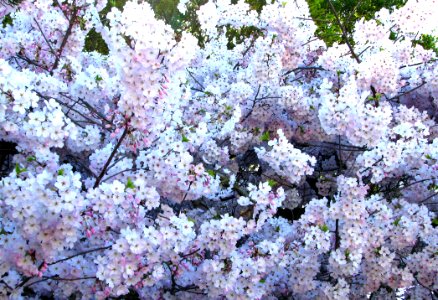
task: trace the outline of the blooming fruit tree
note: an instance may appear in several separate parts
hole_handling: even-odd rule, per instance
[[[438,187],[438,80],[437,55],[413,42],[418,34],[436,35],[436,0],[410,0],[400,10],[380,10],[371,21],[359,20],[352,38],[343,30],[345,43],[328,47],[314,35],[315,27],[304,0],[268,1],[259,14],[242,1],[212,0],[199,8],[197,15],[205,40],[201,48],[190,32],[176,32],[156,17],[148,3],[127,2],[122,11],[113,8],[102,23],[98,13],[106,6],[106,0],[38,0],[22,2],[18,7],[0,7],[0,20],[9,19],[0,30],[0,140],[17,145],[11,172],[0,180],[0,297],[20,298],[47,296],[63,299],[102,299],[130,294],[142,299],[362,299],[402,295],[417,299],[436,299],[438,286],[438,235],[436,211]],[[85,38],[92,28],[101,35],[109,50],[109,55],[83,51]],[[227,28],[255,28],[254,33],[233,47],[228,47]],[[178,6],[183,13],[190,3],[183,1]]]

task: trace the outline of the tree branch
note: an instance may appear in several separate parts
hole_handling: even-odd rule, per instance
[[[105,164],[101,172],[98,176],[93,187],[93,188],[97,188],[99,185],[108,168],[118,149],[121,145],[128,132],[128,126],[126,123],[124,131],[118,142],[114,148],[108,159]]]
[[[340,26],[344,40],[348,47],[354,59],[359,63],[361,63],[361,62],[360,58],[356,55],[352,46],[348,39],[347,32],[346,28],[344,26],[341,21],[337,12],[333,5],[332,1],[331,0],[327,0],[334,15],[339,26]]]
[[[73,11],[71,15],[69,20],[69,24],[65,34],[64,35],[62,42],[57,54],[56,53],[56,58],[54,63],[51,69],[50,74],[52,75],[54,70],[57,68],[63,51],[68,39],[72,32],[73,27],[75,23],[78,11],[78,9],[73,2],[74,8],[73,6]]]
[[[251,109],[248,113],[248,114],[239,122],[242,123],[247,119],[249,118],[252,113],[253,110],[255,106],[257,100],[258,100],[257,98],[259,94],[261,87],[261,85],[259,85],[254,99],[253,102]]]
[[[46,264],[48,265],[53,265],[69,260],[78,256],[79,256],[94,252],[108,249],[112,247],[112,245],[108,245],[110,246],[106,246],[93,249],[86,250],[75,254],[62,259],[56,261],[51,263]]]

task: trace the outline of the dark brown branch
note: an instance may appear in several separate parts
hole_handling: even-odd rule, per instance
[[[56,56],[56,53],[52,47],[49,41],[45,35],[37,20],[34,17],[34,20],[44,39],[48,45],[52,54]]]
[[[358,54],[359,57],[368,49],[371,47],[369,46],[368,46]]]
[[[205,92],[205,87],[196,79],[194,75],[191,71],[187,70],[188,73],[192,78],[199,86],[199,88],[200,86],[202,90],[198,90],[198,91],[203,92]]]
[[[83,251],[60,260],[50,263],[46,264],[49,265],[54,265],[71,259],[75,257],[79,256],[98,251],[108,249],[113,246],[111,245],[109,246],[101,247],[93,249]],[[18,288],[22,287],[30,280],[35,277],[25,277],[22,282],[15,287]],[[38,281],[33,282],[26,286],[26,287],[45,281],[52,279],[53,278],[47,277],[43,279]],[[81,280],[77,278],[75,279],[56,279],[59,280]],[[88,278],[83,278],[86,279],[90,279]],[[42,263],[40,267],[43,265]]]
[[[118,149],[121,146],[122,142],[128,133],[128,126],[126,123],[124,131],[118,142],[111,153],[110,156],[106,162],[101,172],[97,178],[93,188],[97,188],[99,185],[103,177],[106,173],[108,168]]]
[[[296,187],[288,183],[286,183],[281,179],[275,178],[262,173],[261,176],[263,176],[270,179],[275,181],[280,185],[288,187],[293,189],[296,188]]]
[[[62,259],[58,260],[54,262],[49,263],[46,265],[54,265],[59,263],[62,262],[69,260],[78,256],[81,256],[90,253],[94,252],[108,249],[112,247],[112,245],[108,245],[110,246],[107,246],[91,249],[80,252]]]
[[[431,288],[425,285],[417,278],[417,274],[413,274],[415,275],[413,276],[418,284],[424,288],[428,290],[432,293],[437,293],[438,291],[438,290],[433,290],[433,288]]]
[[[200,251],[200,248],[197,248],[197,249],[187,254],[183,255],[182,256],[181,262],[184,258],[185,258],[194,254],[195,254]]]
[[[336,219],[335,228],[335,250],[339,248],[340,246],[340,242],[339,225],[339,221],[340,220]]]
[[[80,101],[83,105],[84,107],[88,109],[92,112],[99,116],[103,120],[108,123],[111,124],[111,122],[102,114],[96,110],[96,108],[91,105],[83,99],[79,97],[77,101]],[[66,93],[62,92],[59,93],[59,94],[73,101],[74,101],[74,99]]]
[[[0,280],[0,284],[2,284],[6,286],[6,288],[10,289],[8,290],[13,290],[12,287],[9,286],[4,280]]]
[[[247,115],[239,122],[242,123],[247,119],[249,118],[252,113],[255,106],[257,100],[258,100],[257,98],[259,94],[261,87],[261,85],[259,85],[251,108]]]
[[[31,59],[24,55],[18,54],[15,56],[19,58],[22,60],[23,60],[29,64],[30,64],[42,69],[43,70],[48,71],[50,70],[46,67],[39,64],[35,61]]]
[[[67,20],[68,18],[68,17],[66,13],[62,8],[62,6],[59,2],[58,0],[55,0],[56,3],[59,8]]]
[[[432,177],[430,178],[424,179],[413,182],[410,183],[402,187],[400,187],[400,190],[404,189],[416,184],[431,180],[435,180],[438,178],[434,177]]]
[[[189,184],[188,188],[182,200],[183,203],[185,201],[189,191],[190,191],[190,189],[192,185],[193,181],[192,180]]]
[[[75,281],[82,280],[97,279],[97,277],[95,276],[88,276],[76,278],[62,278],[57,275],[53,276],[51,276],[49,277],[43,276],[43,279],[36,281],[33,282],[25,286],[28,287],[29,287],[35,284],[50,280],[59,281]]]
[[[433,198],[438,195],[438,192],[436,192],[426,198],[420,201],[419,203],[423,203],[422,204],[428,200],[432,199]]]
[[[327,70],[319,66],[301,66],[294,69],[287,71],[284,75],[283,73],[283,77],[288,75],[292,73],[293,72],[297,71],[314,70],[326,71]]]
[[[66,46],[68,39],[72,33],[72,30],[75,23],[78,11],[78,8],[74,5],[73,10],[69,20],[69,24],[65,34],[64,35],[62,42],[57,54],[56,53],[56,58],[51,70],[50,73],[53,74],[53,71],[57,69],[63,51],[65,46]]]
[[[375,161],[372,166],[368,167],[358,173],[363,174],[369,170],[373,167],[377,165],[379,162],[383,161],[384,157],[382,156],[379,160]]]
[[[251,41],[250,44],[245,50],[242,54],[243,59],[249,51],[254,45],[255,42],[258,37],[259,36],[254,36]],[[237,62],[233,68],[233,71],[237,69],[240,65],[240,62]]]
[[[432,59],[429,61],[425,62],[421,62],[408,65],[404,65],[400,67],[400,69],[408,67],[416,66],[421,65],[425,65],[429,63],[435,62],[436,60],[437,59]]]
[[[334,15],[336,19],[336,21],[341,29],[344,40],[348,47],[354,59],[359,63],[361,63],[361,61],[354,51],[354,50],[350,42],[349,41],[347,34],[347,30],[346,29],[342,23],[336,10],[333,5],[332,1],[331,0],[327,0]]]
[[[53,97],[45,96],[39,92],[35,90],[33,90],[38,96],[46,100],[50,100],[51,99],[55,100],[58,104],[62,105],[68,108],[68,110],[66,113],[67,116],[70,110],[75,112],[88,121],[92,124],[100,125],[102,124],[97,123],[95,120],[91,119],[78,110],[74,108],[73,108],[76,103],[74,103],[71,105],[68,104],[58,99]]]
[[[356,61],[357,61],[360,65],[361,61],[359,57],[355,52],[348,38],[347,31],[345,27],[342,23],[336,10],[333,5],[332,1],[331,0],[327,0],[334,15],[335,15],[336,21],[341,29],[343,38],[349,49],[351,54]],[[378,107],[379,105],[377,97],[377,92],[373,85],[370,86],[373,96],[375,100],[375,107]],[[363,52],[362,50],[361,55]]]
[[[109,176],[103,179],[102,182],[104,182],[108,180],[124,173],[130,171],[136,171],[136,168],[128,168],[130,169],[125,169],[118,172],[114,174],[112,174]]]
[[[426,82],[421,83],[419,86],[418,86],[407,91],[401,93],[396,96],[392,97],[387,99],[387,101],[394,101],[394,99],[396,99],[402,96],[412,92],[420,88],[426,84]]]

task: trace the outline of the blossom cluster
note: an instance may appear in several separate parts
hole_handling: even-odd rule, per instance
[[[438,288],[438,235],[436,209],[438,197],[437,54],[418,45],[416,35],[436,35],[435,0],[408,1],[401,9],[379,11],[372,20],[359,20],[351,37],[344,36],[345,43],[329,47],[317,37],[306,1],[270,1],[257,12],[245,1],[211,0],[197,9],[202,43],[187,30],[176,32],[156,16],[147,2],[127,1],[122,11],[112,7],[103,20],[99,17],[107,1],[69,0],[63,2],[40,0],[0,9],[0,21],[10,18],[0,29],[0,143],[14,146],[17,152],[3,162],[10,165],[0,179],[0,298],[25,299],[40,297],[87,299],[105,299],[135,294],[139,299],[362,299],[371,296],[391,298],[401,294],[416,300],[435,296]],[[106,54],[82,51],[90,29],[99,34],[109,48]],[[252,33],[230,47],[229,30],[253,29]],[[182,14],[193,8],[188,0],[177,5]]]
[[[272,147],[273,150],[267,151],[263,148],[256,148],[257,155],[263,160],[267,162],[276,172],[277,174],[285,177],[292,183],[298,183],[304,175],[311,175],[313,172],[312,166],[316,165],[316,159],[294,148],[292,144],[289,143],[281,129],[277,130],[278,138],[273,140],[269,141],[268,145]]]

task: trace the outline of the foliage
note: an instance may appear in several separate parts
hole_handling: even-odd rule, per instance
[[[96,32],[96,31],[93,27],[88,33],[85,40],[84,51],[89,52],[96,51],[102,54],[107,55],[109,52],[108,46],[107,46],[100,33]],[[110,12],[113,7],[122,10],[127,0],[108,0],[107,4],[103,10],[99,12],[99,16],[103,24],[107,24],[106,15]]]
[[[424,49],[431,50],[433,50],[438,56],[438,37],[427,34],[422,34],[418,40],[414,40],[414,45],[419,44],[417,45],[421,45]]]
[[[324,40],[329,47],[334,43],[344,43],[344,40],[342,30],[337,21],[336,16],[337,15],[344,26],[350,42],[353,42],[351,37],[356,21],[357,21],[363,18],[369,20],[373,18],[375,13],[382,8],[392,9],[402,7],[406,2],[406,0],[324,0],[307,0],[309,7],[310,13],[318,28],[315,33],[320,38]],[[336,15],[333,11],[330,5],[330,1],[333,5]]]

